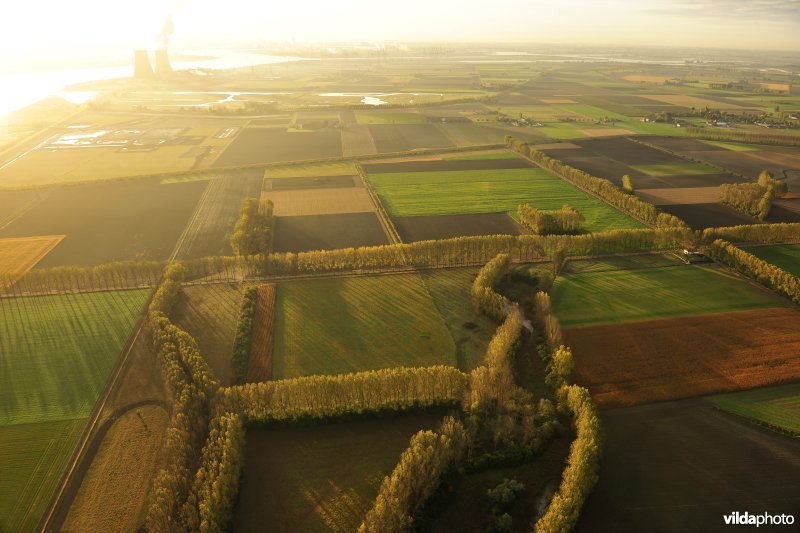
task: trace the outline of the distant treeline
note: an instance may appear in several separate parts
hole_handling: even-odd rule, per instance
[[[740,130],[724,128],[710,128],[688,127],[683,129],[685,135],[696,138],[719,141],[729,141],[747,143],[776,145],[791,146],[800,146],[800,135],[796,135],[766,131],[761,132]]]
[[[653,205],[617,187],[609,181],[592,175],[551,157],[520,140],[507,135],[506,143],[509,148],[529,158],[539,165],[555,173],[576,186],[597,196],[607,203],[634,218],[639,220],[652,227],[659,228],[684,228],[688,227],[683,221],[673,215],[661,211]]]

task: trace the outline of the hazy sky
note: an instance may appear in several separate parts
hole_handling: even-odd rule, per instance
[[[482,41],[505,40],[536,42],[665,45],[800,50],[800,0],[548,0],[402,0],[397,2],[356,0],[306,0],[287,2],[263,0],[130,0],[126,1],[100,0],[4,0],[1,10],[0,44],[3,48],[0,66],[51,52],[65,53],[98,45],[107,50],[151,46],[169,12],[174,12],[174,49],[210,46],[256,44],[280,41]]]

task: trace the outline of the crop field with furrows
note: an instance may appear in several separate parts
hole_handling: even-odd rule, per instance
[[[761,308],[786,306],[785,302],[767,290],[752,284],[720,268],[681,265],[672,267],[582,273],[562,276],[557,279],[551,291],[555,312],[563,327],[569,327],[626,322],[671,317]]]
[[[631,322],[623,324],[590,326],[565,329],[566,343],[572,347],[575,360],[575,381],[589,389],[599,406],[606,408],[624,406],[747,389],[800,379],[800,361],[794,355],[800,347],[800,313],[789,307],[696,315],[678,318]]]
[[[264,191],[263,196],[274,203],[274,215],[278,217],[315,215],[326,215],[367,212],[374,211],[374,205],[367,190],[362,187],[342,187],[327,189],[285,190]]]
[[[668,205],[706,204],[718,202],[719,197],[719,187],[673,187],[675,188],[652,189],[645,189],[637,191],[637,196],[650,203],[657,206]]]
[[[800,383],[772,387],[768,387],[741,392],[714,396],[708,399],[717,407],[722,410],[797,436],[800,435]]]
[[[284,128],[245,128],[213,163],[213,167],[266,164],[278,162],[307,160],[342,157],[342,149],[341,134],[338,130],[304,131],[288,131]]]
[[[54,235],[50,236],[13,238],[0,239],[0,289],[6,281],[17,279],[31,269],[57,245],[65,237],[62,235]]]
[[[456,366],[454,341],[419,274],[289,282],[278,285],[273,374],[275,380],[317,374],[335,374],[400,366],[424,366],[446,364]]]
[[[761,246],[745,248],[747,252],[754,255],[759,258],[783,269],[795,276],[800,276],[800,244],[793,245],[783,245]]]
[[[450,172],[424,172],[371,174],[369,177],[389,214],[395,216],[439,215],[502,212],[516,213],[519,204],[528,203],[539,209],[559,209],[566,203],[579,210],[585,218],[584,228],[588,231],[635,228],[642,227],[639,223],[544,170],[531,168],[476,171]]]
[[[133,328],[136,319],[149,293],[149,289],[7,299],[0,299],[0,353],[4,354],[4,370],[0,377],[0,455],[0,470],[9,470],[0,477],[0,528],[12,531],[30,529],[36,523],[68,457]],[[18,446],[20,439],[29,441],[27,446]],[[5,503],[12,501],[14,505],[4,509]]]
[[[253,321],[253,325],[249,363],[247,375],[247,382],[258,382],[272,379],[274,341],[275,337],[276,300],[277,288],[275,284],[267,284],[258,287],[258,301]]]
[[[17,531],[34,531],[55,487],[80,436],[87,419],[86,417],[45,422],[0,426],[0,530],[12,532]]]
[[[423,415],[414,415],[277,429],[251,428],[247,432],[244,456],[245,466],[233,521],[232,532],[247,532],[263,528],[265,524],[280,524],[280,530],[310,532],[355,531],[372,505],[382,480],[393,469],[413,434],[420,430],[436,428],[443,414],[430,413]]]
[[[231,255],[230,237],[238,215],[242,199],[246,197],[258,197],[261,192],[263,176],[260,170],[248,170],[235,173],[218,174],[212,178],[179,242],[175,257],[178,260],[192,259],[217,255]]]

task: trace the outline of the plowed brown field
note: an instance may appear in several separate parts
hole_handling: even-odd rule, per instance
[[[258,300],[254,320],[253,332],[251,342],[251,350],[247,378],[247,382],[255,382],[266,381],[272,378],[275,315],[276,289],[276,284],[268,284],[258,287]]]
[[[621,324],[573,328],[565,331],[566,342],[573,348],[575,359],[575,380],[588,388],[601,408],[627,406],[757,387],[800,379],[800,311],[792,308],[774,308]]]

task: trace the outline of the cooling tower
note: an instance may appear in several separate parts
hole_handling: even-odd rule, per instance
[[[137,50],[133,53],[135,54],[134,73],[134,77],[138,79],[154,78],[154,73],[149,58],[147,50]]]
[[[167,49],[164,48],[156,50],[155,55],[155,71],[156,75],[160,77],[167,76],[171,75],[173,71],[170,63]]]

